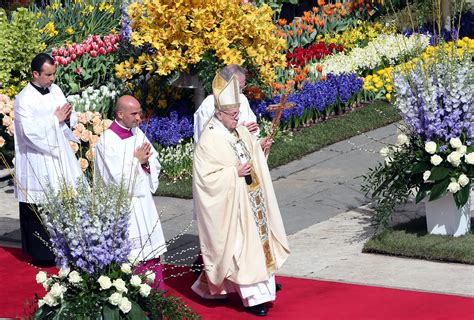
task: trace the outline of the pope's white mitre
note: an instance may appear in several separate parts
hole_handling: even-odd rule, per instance
[[[239,83],[236,76],[234,74],[228,82],[218,73],[213,80],[212,87],[215,100],[215,107],[219,110],[225,110],[233,108],[240,108],[239,93]]]

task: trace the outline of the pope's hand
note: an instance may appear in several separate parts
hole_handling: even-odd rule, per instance
[[[273,139],[272,138],[267,136],[267,137],[264,138],[260,140],[260,143],[263,151],[266,153],[270,148],[273,143]]]
[[[239,161],[236,165],[237,170],[239,178],[240,177],[244,177],[250,174],[251,170],[251,166],[249,163],[241,164]]]
[[[68,103],[67,103],[62,106],[58,107],[57,107],[54,113],[54,114],[58,119],[59,123],[62,123],[68,120],[71,114],[72,110],[72,106]]]
[[[139,161],[142,164],[146,164],[152,153],[151,152],[151,147],[150,143],[146,142],[145,141],[142,145],[135,150],[134,155]]]
[[[254,133],[258,131],[259,127],[257,123],[255,122],[246,122],[242,124],[248,129],[250,133]]]

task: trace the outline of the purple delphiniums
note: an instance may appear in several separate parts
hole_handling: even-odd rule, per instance
[[[92,190],[85,180],[80,180],[75,188],[62,184],[56,192],[49,186],[47,199],[40,207],[41,217],[49,235],[58,267],[72,267],[90,274],[101,272],[112,263],[121,263],[126,262],[131,249],[128,237],[128,224],[130,213],[130,204],[126,194],[122,187],[113,185],[106,185],[97,180]]]
[[[435,62],[428,63],[422,62],[417,63],[411,71],[393,73],[393,82],[397,92],[395,104],[412,133],[424,141],[439,140],[446,142],[450,139],[465,135],[466,144],[471,145],[474,132],[472,120],[472,114],[474,110],[474,77],[472,72],[474,65],[470,56],[458,57],[450,57],[446,53],[437,56]]]

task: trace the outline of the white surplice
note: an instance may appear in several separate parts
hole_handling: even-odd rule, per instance
[[[70,129],[65,123],[60,124],[54,113],[57,107],[64,105],[67,101],[60,88],[54,84],[49,87],[50,93],[43,95],[29,83],[17,96],[14,103],[15,115],[15,175],[16,185],[15,194],[20,202],[38,203],[43,201],[47,182],[56,190],[61,181],[70,185],[75,185],[79,177],[83,177],[78,161],[70,145],[69,141],[79,142]]]
[[[149,159],[150,174],[146,172],[134,156],[134,150],[142,145],[145,141],[150,142],[139,128],[132,128],[133,136],[122,140],[116,133],[109,129],[104,132],[94,150],[95,158],[95,171],[101,175],[105,182],[119,184],[123,183],[131,199],[131,207],[132,211],[129,228],[129,236],[132,246],[131,254],[138,257],[140,261],[153,259],[158,257],[166,251],[166,245],[158,213],[156,209],[152,194],[157,190],[159,183],[158,177],[161,169],[156,150],[152,147],[152,155]]]
[[[193,138],[195,144],[197,144],[202,133],[204,127],[214,114],[215,110],[215,100],[213,95],[208,95],[203,101],[198,109],[194,114],[194,134]],[[255,115],[251,109],[248,99],[243,94],[239,94],[240,107],[239,118],[239,124],[251,122],[256,122],[257,120]]]

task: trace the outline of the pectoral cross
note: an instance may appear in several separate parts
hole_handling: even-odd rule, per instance
[[[281,101],[277,104],[269,105],[266,109],[266,111],[271,112],[275,112],[275,114],[271,124],[267,138],[273,139],[277,129],[280,123],[281,115],[284,110],[291,109],[295,106],[295,103],[293,102],[286,103],[288,96],[287,94],[284,94],[280,100]],[[270,148],[268,148],[265,153],[267,157],[268,156]]]

